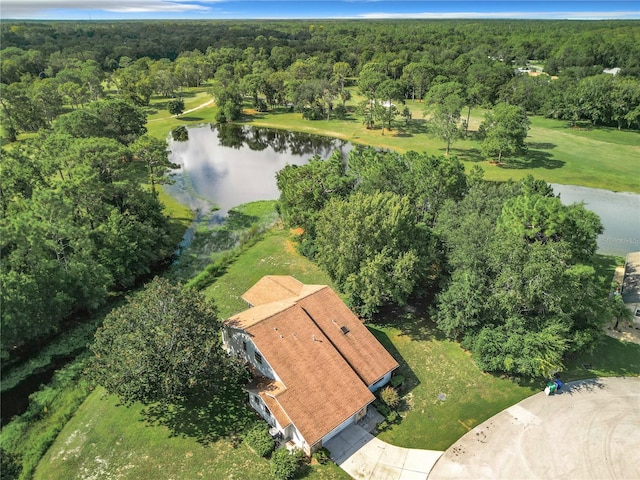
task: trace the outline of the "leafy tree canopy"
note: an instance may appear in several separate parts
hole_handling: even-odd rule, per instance
[[[330,200],[318,218],[316,243],[318,263],[324,267],[334,280],[339,288],[347,294],[350,304],[363,315],[368,316],[376,312],[381,305],[388,302],[404,304],[423,274],[430,237],[426,229],[416,223],[416,215],[408,199],[389,192],[368,194],[357,192],[347,199],[334,198]]]
[[[126,303],[109,313],[102,326],[98,331],[91,349],[95,355],[92,370],[93,379],[111,393],[116,394],[125,402],[171,402],[181,400],[195,392],[208,392],[214,396],[216,386],[239,381],[243,371],[237,362],[226,355],[221,346],[220,325],[215,307],[207,302],[201,294],[170,283],[167,279],[156,278],[139,293],[129,297]]]
[[[602,230],[599,219],[581,205],[564,206],[550,191],[550,187],[528,177],[520,184],[506,184],[499,186],[481,183],[475,184],[467,196],[457,203],[449,202],[441,212],[436,229],[445,245],[451,273],[447,285],[438,296],[436,317],[439,327],[449,336],[462,339],[464,345],[472,351],[480,367],[486,370],[508,372],[529,376],[548,376],[554,371],[562,369],[562,361],[567,354],[583,350],[601,335],[601,323],[607,316],[606,292],[602,292],[593,268],[581,263],[588,261],[595,251],[595,238]]]

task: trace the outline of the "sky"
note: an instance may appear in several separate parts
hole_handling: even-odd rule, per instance
[[[348,19],[419,18],[431,19],[446,18],[499,18],[522,19],[640,19],[640,0],[560,0],[556,1],[538,0],[458,0],[430,1],[358,0],[286,0],[282,1],[264,0],[0,0],[0,19],[70,20],[146,19]]]

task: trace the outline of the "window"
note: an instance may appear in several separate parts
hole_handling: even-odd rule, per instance
[[[242,344],[243,348],[243,349],[246,353],[247,349],[247,345],[246,341],[243,340]]]
[[[257,352],[255,352],[254,355],[254,357],[257,363],[261,365],[263,364],[263,358],[261,354]]]
[[[271,417],[272,415],[270,411],[265,404],[264,409],[264,410],[267,416]]]

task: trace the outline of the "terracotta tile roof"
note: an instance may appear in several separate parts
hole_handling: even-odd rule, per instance
[[[386,374],[399,366],[395,360],[363,324],[343,302],[331,288],[327,287],[299,301],[298,305],[306,309],[323,332],[332,342],[366,385],[372,385]]]
[[[244,388],[249,392],[259,395],[272,414],[283,428],[293,423],[282,408],[277,398],[278,395],[286,390],[283,384],[277,381],[262,377],[259,377]]]
[[[255,306],[287,299],[302,297],[314,292],[317,288],[322,286],[303,284],[292,276],[280,276],[270,275],[263,277],[242,296],[244,300],[253,306]]]
[[[246,310],[231,317],[225,322],[225,324],[234,328],[242,329],[246,329],[253,325],[279,313],[287,308],[288,308],[296,304],[296,298],[292,299],[259,305]]]
[[[286,415],[311,446],[332,430],[371,402],[375,398],[367,388],[399,365],[329,286],[305,285],[278,277],[265,277],[243,296],[248,301],[268,298],[268,291],[272,286],[277,300],[251,308],[230,318],[225,325],[246,330],[264,357],[277,374],[284,388],[268,382],[263,387],[254,389],[263,399],[274,415]],[[294,297],[284,297],[285,291]],[[289,288],[297,283],[302,287]]]
[[[247,330],[259,350],[275,371],[285,387],[284,391],[277,394],[276,398],[279,404],[308,443],[312,445],[351,416],[370,403],[375,398],[372,394],[323,333],[299,306],[294,305],[279,313],[251,326]]]

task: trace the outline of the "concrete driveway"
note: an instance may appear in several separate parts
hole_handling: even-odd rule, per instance
[[[640,479],[640,377],[626,378],[606,378],[576,382],[565,385],[559,394],[547,396],[542,392],[526,399],[489,419],[466,434],[442,455],[429,474],[429,480],[464,479],[548,479],[561,478],[568,480]]]
[[[373,436],[363,428],[357,425],[351,425],[324,445],[331,453],[332,460],[355,479],[372,480],[425,480],[433,466],[443,452],[437,451],[410,449],[394,446],[386,443]]]

